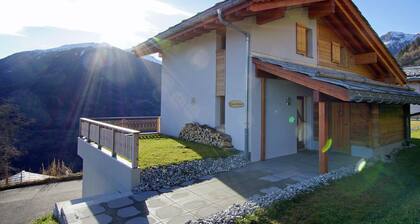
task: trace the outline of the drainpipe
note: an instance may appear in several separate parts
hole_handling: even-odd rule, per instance
[[[250,160],[249,143],[249,105],[250,91],[249,93],[250,71],[251,56],[250,47],[250,36],[249,32],[243,30],[239,27],[225,20],[224,20],[221,9],[217,9],[217,13],[219,22],[223,24],[224,26],[229,27],[240,33],[244,35],[246,39],[246,54],[245,56],[247,57],[246,74],[246,120],[244,132],[245,140],[244,139],[245,151],[245,155],[248,160]]]

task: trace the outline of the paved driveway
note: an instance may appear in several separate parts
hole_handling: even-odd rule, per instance
[[[225,209],[235,203],[243,203],[250,197],[256,195],[263,195],[278,190],[287,186],[318,175],[318,153],[308,152],[278,158],[261,162],[252,163],[245,167],[228,172],[219,174],[212,178],[186,187],[178,188],[166,193],[159,194],[152,192],[143,193],[122,198],[112,201],[95,205],[87,206],[76,209],[72,220],[77,222],[88,223],[135,223],[139,224],[144,223],[184,223],[189,220],[208,216],[217,212]],[[330,170],[356,163],[360,159],[340,154],[330,153]]]
[[[0,191],[0,223],[5,224],[26,224],[31,222],[35,218],[52,212],[53,207],[56,202],[73,199],[80,198],[82,190],[82,180],[75,180],[77,181],[72,181],[48,184],[14,189],[2,191]]]

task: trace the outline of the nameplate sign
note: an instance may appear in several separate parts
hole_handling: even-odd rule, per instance
[[[244,107],[244,102],[243,102],[240,100],[232,100],[230,101],[229,102],[229,106],[232,108],[240,108]]]

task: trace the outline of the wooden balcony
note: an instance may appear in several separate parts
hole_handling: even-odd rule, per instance
[[[160,117],[155,116],[153,117],[115,117],[95,118],[91,119],[85,118],[80,118],[80,129],[79,136],[89,142],[97,145],[99,149],[103,149],[109,151],[114,158],[124,160],[130,164],[131,168],[136,169],[138,168],[138,161],[139,147],[138,142],[140,135],[145,134],[160,133]]]

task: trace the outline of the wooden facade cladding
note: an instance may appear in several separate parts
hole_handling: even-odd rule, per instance
[[[361,103],[331,102],[328,107],[329,115],[329,134],[333,140],[333,150],[348,153],[350,152],[350,146],[353,145],[368,147],[373,149],[390,144],[403,141],[405,132],[404,125],[404,111],[402,105],[373,104]],[[314,137],[318,136],[318,112],[317,107],[314,107]]]
[[[379,144],[384,145],[404,140],[404,113],[403,106],[399,105],[379,105]]]
[[[371,79],[376,79],[376,75],[373,70],[368,67],[368,65],[356,64],[356,57],[348,47],[349,44],[345,43],[343,39],[338,36],[322,19],[317,19],[317,39],[318,65],[334,69],[352,72],[359,74]]]
[[[225,54],[225,50],[221,49],[218,49],[216,53],[216,96],[225,96],[226,88],[226,72],[225,70],[226,66]]]

